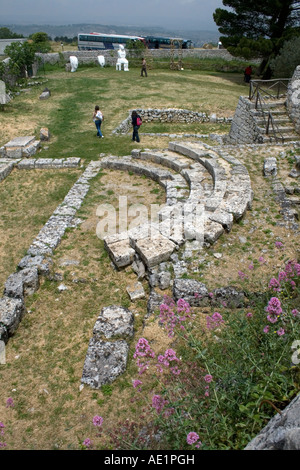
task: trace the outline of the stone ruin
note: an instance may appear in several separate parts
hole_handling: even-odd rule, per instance
[[[197,239],[199,227],[191,221],[184,230],[176,231],[178,214],[183,217],[189,208],[193,212],[199,204],[204,211],[201,228],[203,236],[201,240],[202,246],[210,246],[251,208],[253,194],[249,175],[244,165],[221,148],[213,148],[200,142],[176,142],[169,143],[169,148],[163,151],[134,150],[130,156],[120,158],[116,157],[103,158],[97,162],[91,162],[34,240],[23,259],[19,263],[17,271],[8,277],[0,303],[0,342],[6,343],[15,332],[26,313],[24,299],[38,290],[40,276],[50,276],[51,257],[67,228],[76,226],[81,221],[75,217],[89,189],[90,180],[103,168],[129,171],[152,178],[166,190],[166,207],[160,212],[157,224],[148,224],[104,239],[104,244],[116,269],[122,269],[130,264],[137,275],[137,281],[146,279],[151,287],[146,318],[154,312],[162,301],[162,297],[155,292],[155,286],[164,289],[171,287],[175,301],[182,297],[193,306],[217,305],[226,301],[229,307],[241,308],[245,301],[245,294],[229,286],[213,290],[212,299],[205,284],[189,279],[180,278],[186,267],[177,257],[178,248],[186,245],[186,251],[193,250],[193,244]],[[115,380],[126,369],[128,357],[129,343],[133,336],[134,315],[131,311],[120,306],[113,305],[102,309],[95,324],[84,364],[81,382],[96,389]],[[0,180],[5,178],[14,168],[21,170],[37,168],[66,168],[79,166],[81,159],[44,159],[32,158],[40,145],[33,136],[10,140],[0,151]],[[298,400],[294,400],[284,412],[290,419],[286,421],[276,416],[259,436],[248,445],[246,449],[271,448],[299,448],[299,433]],[[277,172],[276,159],[267,159],[264,163],[264,176],[273,178]],[[145,295],[138,282],[133,289],[128,288],[128,293],[132,301]],[[174,279],[170,273],[171,264],[174,270]],[[202,296],[195,297],[195,291]]]

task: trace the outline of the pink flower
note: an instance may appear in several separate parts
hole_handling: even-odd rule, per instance
[[[264,327],[263,331],[264,333],[268,333],[269,331],[269,325],[268,325]]]
[[[206,325],[208,329],[214,329],[220,326],[224,322],[223,318],[221,314],[217,312],[214,312],[212,316],[207,316],[206,319]]]
[[[276,297],[272,297],[269,302],[267,308],[266,306],[266,311],[267,311],[269,315],[268,314],[267,318],[271,323],[275,323],[279,317],[282,312],[281,304],[279,299]]]
[[[96,415],[95,417],[94,415],[93,422],[94,426],[98,427],[102,426],[103,420],[104,419],[100,416]]]
[[[299,315],[299,311],[297,309],[293,309],[291,313],[292,313],[293,316],[298,316]]]
[[[249,270],[253,270],[254,269],[254,265],[251,263],[248,267]]]
[[[205,382],[210,383],[213,379],[212,375],[208,374],[204,376],[204,378]]]
[[[248,277],[244,272],[240,271],[238,271],[238,273],[239,277],[243,280]]]
[[[92,446],[92,441],[88,438],[87,438],[83,441],[83,445],[88,448]]]
[[[199,435],[195,432],[190,432],[187,436],[187,443],[191,445],[195,443],[199,440]]]
[[[285,330],[282,328],[280,328],[276,333],[280,336],[284,335],[285,334]]]
[[[262,257],[259,257],[258,261],[263,264],[267,261],[261,256]]]
[[[275,247],[280,249],[284,249],[284,246],[282,242],[278,241],[275,242]]]
[[[168,401],[163,398],[162,396],[158,395],[154,395],[152,399],[152,407],[156,409],[157,413],[160,414],[164,407],[164,406],[168,404]]]
[[[6,402],[6,406],[7,408],[12,407],[14,407],[14,402],[12,398],[10,398],[12,397],[8,398]]]
[[[142,382],[141,381],[137,379],[138,380],[134,380],[133,383],[133,387],[136,388],[140,385],[142,385]]]
[[[250,318],[254,316],[253,315],[251,312],[248,312],[246,316],[246,317]]]

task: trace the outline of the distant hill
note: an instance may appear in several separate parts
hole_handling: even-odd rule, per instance
[[[109,34],[113,34],[140,35],[140,36],[153,35],[180,37],[193,40],[195,47],[201,47],[206,43],[217,43],[219,38],[219,33],[216,31],[205,31],[201,30],[197,31],[175,30],[168,30],[161,27],[151,26],[146,27],[128,26],[103,25],[99,24],[86,24],[59,25],[39,25],[35,24],[31,25],[24,25],[10,24],[0,25],[0,27],[7,27],[13,32],[27,37],[33,33],[42,31],[47,33],[53,40],[55,37],[66,36],[71,38],[82,32],[101,32]]]

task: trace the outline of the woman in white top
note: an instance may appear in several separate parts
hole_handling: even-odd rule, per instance
[[[101,125],[103,120],[103,116],[100,110],[99,106],[95,106],[95,109],[93,115],[93,120],[95,123],[97,130],[97,137],[101,138],[105,137],[102,134],[101,129]]]

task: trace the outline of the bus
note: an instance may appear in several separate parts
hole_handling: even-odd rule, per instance
[[[106,34],[94,32],[92,33],[78,33],[78,50],[86,50],[90,51],[95,50],[118,49],[120,45],[126,46],[127,42],[131,40],[135,41],[139,41],[143,42],[146,46],[144,38],[137,36]]]
[[[157,49],[166,48],[170,49],[172,45],[176,48],[189,49],[193,47],[192,41],[187,39],[166,37],[148,36],[144,37],[136,36],[123,35],[107,34],[94,32],[92,33],[78,33],[78,50],[95,50],[118,49],[121,44],[125,47],[128,41],[141,41],[148,49]]]
[[[173,43],[174,48],[178,48],[182,47],[182,49],[190,49],[194,46],[191,40],[189,40],[181,38],[161,37],[151,36],[146,36],[145,39],[146,42],[146,46],[150,49],[158,49],[165,48],[170,49]]]

